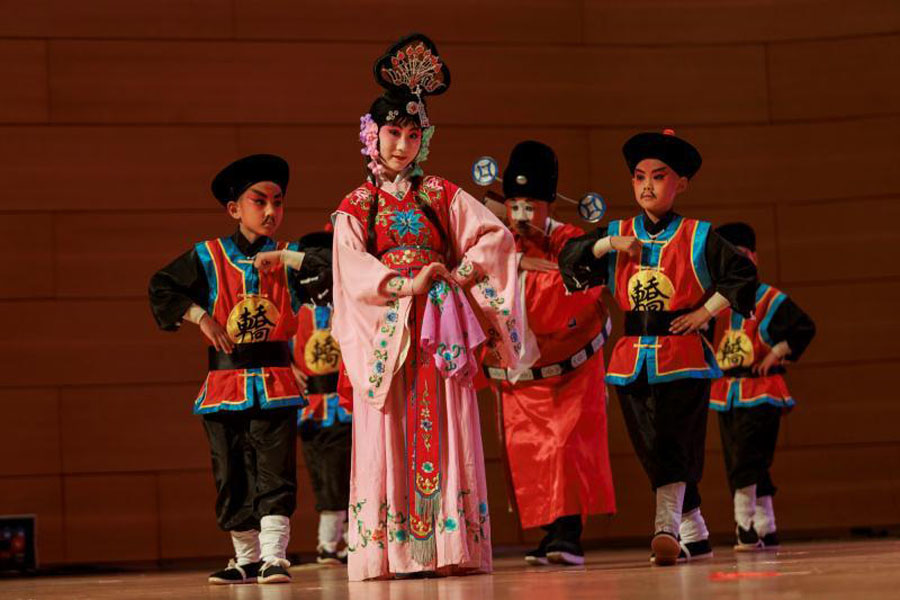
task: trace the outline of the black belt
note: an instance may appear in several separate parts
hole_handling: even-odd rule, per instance
[[[331,394],[337,391],[339,376],[338,371],[330,374],[309,376],[307,380],[306,394]]]
[[[603,346],[607,339],[611,328],[611,323],[608,318],[606,324],[598,335],[577,352],[565,360],[541,367],[529,369],[521,373],[516,383],[543,379],[560,375],[573,371],[585,362]],[[484,372],[491,379],[504,381],[509,379],[509,371],[503,368],[484,366]]]
[[[737,367],[732,369],[723,370],[723,374],[725,377],[738,378],[755,378],[764,377],[764,375],[757,374],[753,372],[751,367]],[[769,371],[767,376],[776,375],[782,375],[786,373],[786,369],[782,366],[773,366]]]
[[[680,316],[692,312],[689,310],[680,310],[676,311],[625,311],[624,336],[663,336],[682,335],[672,333],[669,329],[673,321]]]
[[[216,351],[214,347],[208,347],[208,367],[210,371],[221,370],[238,370],[269,367],[290,367],[292,360],[291,351],[288,342],[274,341],[276,342],[261,342],[245,344],[235,344],[230,354]]]

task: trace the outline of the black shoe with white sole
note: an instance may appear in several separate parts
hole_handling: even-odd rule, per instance
[[[208,578],[208,583],[216,585],[222,585],[252,583],[257,581],[258,572],[262,564],[261,562],[238,565],[232,558],[226,568],[211,574]]]
[[[546,549],[552,538],[552,533],[547,533],[540,542],[537,548],[526,553],[525,560],[528,564],[535,566],[543,566],[549,564]]]
[[[762,547],[762,543],[757,533],[751,524],[749,530],[737,525],[736,528],[736,543],[733,549],[738,552],[752,552],[760,550]]]
[[[570,565],[584,565],[584,553],[580,543],[558,540],[550,543],[547,547],[546,555],[548,561],[555,564]]]
[[[339,565],[344,564],[346,560],[341,561],[341,557],[337,552],[333,552],[322,549],[319,549],[317,556],[317,563],[323,565]]]
[[[257,578],[257,583],[264,584],[289,583],[291,580],[291,576],[288,570],[289,562],[283,559],[274,559],[263,564],[259,571]]]

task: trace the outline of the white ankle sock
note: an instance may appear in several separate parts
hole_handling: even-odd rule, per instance
[[[756,507],[756,483],[752,485],[737,489],[734,495],[734,515],[735,521],[742,529],[747,530],[751,528]]]
[[[323,511],[320,513],[318,533],[318,549],[330,552],[336,552],[339,543],[343,536],[344,524],[347,517],[347,511]]]
[[[757,532],[760,537],[776,532],[776,527],[773,503],[773,497],[770,495],[757,497],[754,516],[754,523]]]
[[[260,528],[259,537],[262,561],[271,562],[277,560],[285,561],[286,557],[286,551],[290,537],[290,520],[288,516],[274,515],[268,515],[262,517],[260,521]]]
[[[679,533],[683,503],[686,486],[686,482],[677,482],[659,487],[656,491],[656,500],[655,533],[663,531],[678,537]]]
[[[709,532],[699,507],[691,511],[682,515],[680,526],[680,534],[682,543],[686,544],[704,540],[709,538]]]
[[[244,565],[260,561],[260,554],[259,531],[255,530],[248,530],[246,531],[231,531],[231,537],[235,553],[236,563],[239,565]]]

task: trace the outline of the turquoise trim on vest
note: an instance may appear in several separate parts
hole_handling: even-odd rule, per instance
[[[773,317],[782,303],[786,300],[787,296],[783,292],[779,292],[770,304],[765,316],[759,326],[758,331],[759,335],[764,342],[770,347],[775,345],[768,331],[768,328],[771,323]]]
[[[709,222],[698,221],[692,240],[692,245],[693,267],[701,286],[704,290],[708,290],[712,285],[712,280],[708,268],[705,251],[709,233],[711,226]]]
[[[212,314],[218,294],[218,285],[216,268],[211,255],[205,241],[195,244],[195,248],[204,270],[207,280],[209,292],[208,305],[206,308],[207,313]]]

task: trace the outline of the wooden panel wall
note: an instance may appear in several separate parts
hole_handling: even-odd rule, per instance
[[[225,556],[230,545],[215,528],[209,460],[201,427],[189,408],[203,369],[202,340],[191,327],[176,336],[156,331],[144,295],[149,274],[194,241],[231,230],[207,189],[216,169],[240,154],[267,150],[285,155],[295,168],[284,237],[316,229],[362,175],[355,124],[378,90],[370,77],[371,63],[389,41],[412,29],[433,35],[453,73],[453,89],[430,105],[438,127],[429,168],[472,189],[468,173],[472,159],[485,153],[504,159],[515,142],[532,137],[552,144],[561,156],[561,190],[574,195],[590,189],[604,193],[618,217],[634,210],[619,148],[637,129],[673,127],[702,148],[704,168],[680,203],[682,212],[717,222],[745,218],[758,228],[764,280],[788,291],[819,322],[819,336],[790,379],[799,407],[785,422],[775,469],[780,527],[788,531],[894,524],[900,521],[900,410],[892,376],[900,361],[898,234],[900,93],[894,74],[900,43],[900,4],[891,0],[683,0],[461,0],[456,2],[264,0],[0,1],[0,251],[0,309],[4,315],[0,338],[0,514],[37,513],[41,560],[48,564]],[[587,532],[594,541],[647,534],[652,500],[613,400],[610,405],[610,442],[619,508],[616,518],[592,519]],[[496,545],[528,541],[508,511],[491,401],[482,404]],[[704,497],[711,529],[726,534],[732,523],[715,420],[711,419]],[[295,520],[293,550],[313,550],[315,533],[310,490],[301,465],[301,507]]]

